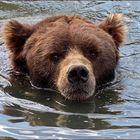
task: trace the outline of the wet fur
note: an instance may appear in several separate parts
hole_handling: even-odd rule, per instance
[[[91,22],[77,16],[62,16],[50,17],[34,25],[28,25],[22,24],[14,20],[7,23],[4,28],[4,38],[6,47],[10,50],[10,57],[12,64],[14,70],[22,72],[28,74],[33,84],[40,87],[50,87],[56,89],[60,91],[62,95],[69,99],[75,99],[82,100],[87,98],[93,95],[96,87],[113,79],[114,75],[114,71],[118,62],[119,57],[118,50],[121,44],[124,40],[126,29],[122,18],[122,14],[112,14],[105,19],[98,25],[96,25]],[[66,76],[67,71],[70,66],[75,63],[74,60],[78,63],[85,65],[88,69],[90,74],[90,78],[88,84],[86,84],[84,89],[88,94],[84,96],[81,95],[67,94],[72,92],[77,89],[77,87],[73,88],[67,81]],[[53,62],[51,56],[53,53],[57,53],[60,58],[57,62]],[[90,55],[93,54],[92,58]]]

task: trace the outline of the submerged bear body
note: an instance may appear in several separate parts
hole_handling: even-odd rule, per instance
[[[13,20],[6,24],[4,30],[4,35],[6,47],[10,50],[10,57],[14,70],[19,72],[26,73],[30,76],[31,82],[35,85],[41,87],[47,87],[55,89],[59,91],[65,98],[73,100],[84,100],[92,96],[95,92],[96,87],[109,81],[113,79],[114,75],[114,71],[118,62],[119,55],[118,52],[119,45],[124,41],[125,27],[122,21],[122,14],[115,14],[109,16],[105,19],[98,25],[96,25],[91,22],[81,18],[77,16],[62,16],[50,17],[34,25],[25,25]]]

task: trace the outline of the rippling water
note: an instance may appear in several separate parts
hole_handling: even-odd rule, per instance
[[[111,86],[99,92],[99,95],[92,99],[79,103],[75,103],[65,100],[58,94],[53,91],[36,89],[29,84],[25,79],[15,78],[12,81],[9,76],[10,70],[7,54],[3,42],[2,37],[0,32],[0,137],[13,138],[35,139],[46,138],[56,139],[71,138],[81,138],[85,139],[96,138],[140,138],[140,64],[140,12],[139,1],[100,1],[95,2],[87,1],[21,1],[0,1],[0,29],[4,23],[12,18],[14,18],[21,22],[34,23],[48,16],[65,14],[68,15],[80,15],[97,23],[110,13],[125,13],[125,21],[128,27],[129,32],[125,44],[120,50],[121,59],[118,67],[116,71],[116,79],[113,81]]]

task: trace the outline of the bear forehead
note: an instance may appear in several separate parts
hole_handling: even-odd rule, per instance
[[[27,49],[28,47],[32,47],[34,46],[46,48],[47,47],[55,48],[58,47],[68,47],[77,46],[86,47],[86,46],[90,47],[96,46],[100,47],[105,46],[114,46],[114,43],[112,37],[107,33],[94,24],[88,21],[81,19],[78,17],[70,17],[72,18],[61,17],[55,21],[51,22],[44,21],[39,23],[34,27],[35,29],[34,33],[31,35],[27,41],[26,45]]]
[[[84,39],[84,37],[89,36],[95,36],[102,37],[102,38],[106,37],[106,39],[110,37],[110,35],[103,30],[99,28],[99,27],[92,23],[83,19],[81,19],[78,17],[68,17],[66,18],[62,17],[62,18],[55,20],[57,21],[49,22],[44,22],[46,21],[37,24],[35,27],[35,33],[38,33],[42,35],[43,37],[43,34],[47,36],[57,36],[57,38],[61,38],[61,39],[65,38],[69,39],[69,37],[73,38],[73,39],[77,37]]]

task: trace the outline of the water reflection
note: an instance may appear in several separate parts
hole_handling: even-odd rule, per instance
[[[112,91],[111,89],[102,90],[105,92],[100,91],[97,96],[83,102],[79,103],[72,101],[65,100],[62,96],[57,93],[50,91],[43,90],[32,87],[31,86],[27,79],[23,79],[23,77],[16,77],[16,79],[11,79],[11,85],[7,85],[3,90],[4,93],[8,93],[7,97],[5,97],[3,101],[1,97],[1,102],[4,101],[3,104],[3,109],[2,113],[6,115],[16,117],[13,119],[8,120],[13,123],[17,123],[25,121],[29,123],[32,126],[45,126],[62,127],[66,127],[76,129],[91,129],[98,130],[102,127],[103,128],[112,127],[110,123],[104,119],[110,118],[114,115],[121,114],[121,111],[110,111],[109,108],[110,105],[122,103],[124,101],[118,96],[121,94],[116,91]]]

